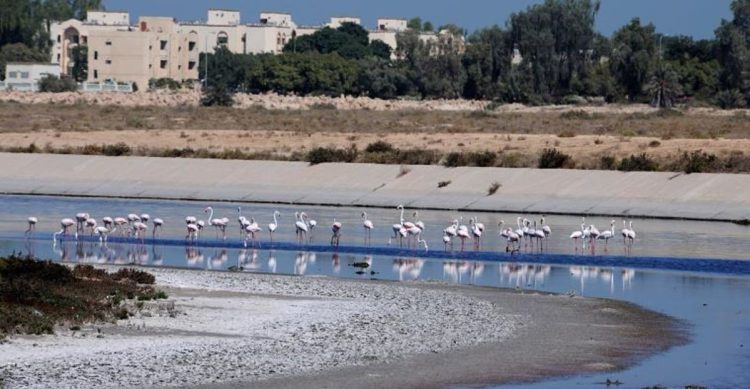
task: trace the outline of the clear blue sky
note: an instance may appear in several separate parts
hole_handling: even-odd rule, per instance
[[[113,10],[126,10],[131,12],[131,21],[135,22],[140,15],[159,16],[173,16],[180,20],[192,20],[205,19],[207,8],[224,8],[241,10],[243,23],[256,22],[260,11],[272,10],[292,13],[295,23],[307,25],[323,24],[331,15],[353,15],[361,17],[366,27],[374,28],[376,18],[380,16],[405,17],[419,16],[423,19],[432,21],[436,26],[448,23],[454,23],[471,30],[495,24],[504,25],[510,14],[524,9],[531,4],[543,2],[542,0],[379,0],[370,2],[358,0],[153,0],[104,0],[105,8]],[[731,0],[603,0],[597,23],[598,30],[607,36],[634,17],[640,17],[642,21],[655,23],[658,31],[670,35],[690,35],[696,38],[710,38],[722,18],[731,19],[729,8]]]

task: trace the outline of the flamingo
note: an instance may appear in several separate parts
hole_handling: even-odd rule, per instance
[[[139,217],[140,217],[140,219],[143,223],[147,223],[150,221],[151,217],[150,215],[146,213],[142,213]]]
[[[636,237],[636,232],[633,228],[632,225],[632,221],[629,221],[628,233],[629,245],[632,246]]]
[[[585,224],[585,219],[584,217],[581,226],[581,230],[575,231],[571,233],[570,238],[574,240],[575,242],[575,246],[576,252],[578,249],[578,240],[584,238]]]
[[[305,216],[304,212],[300,213],[295,211],[295,217],[297,220],[295,223],[296,230],[296,234],[298,238],[298,244],[302,244],[303,240],[303,236],[306,239],[308,231],[308,226],[305,220]]]
[[[193,216],[188,216],[185,218],[186,224],[196,224],[197,222],[197,218]]]
[[[374,227],[374,225],[372,221],[367,218],[367,213],[362,211],[361,215],[363,222],[364,233],[365,233],[364,239],[365,245],[368,245],[368,240],[371,244],[371,232]]]
[[[226,218],[213,218],[214,211],[212,207],[208,207],[204,209],[204,213],[209,213],[208,222],[209,226],[212,226],[216,228],[216,234],[218,239],[219,230],[222,232],[223,240],[226,240],[226,227],[229,220]]]
[[[623,242],[626,246],[627,243],[626,242],[629,236],[629,230],[627,227],[626,221],[624,219],[622,222],[623,226],[621,230],[621,234],[623,237]]]
[[[237,207],[238,215],[238,222],[240,226],[240,233],[241,235],[245,234],[246,230],[247,227],[250,223],[247,218],[244,217],[241,213],[241,207]]]
[[[101,243],[106,243],[108,239],[108,236],[112,233],[117,229],[117,226],[114,226],[114,228],[110,230],[110,229],[104,226],[99,226],[94,229],[95,233],[99,235],[100,244]]]
[[[278,226],[277,216],[278,217],[282,216],[280,212],[276,210],[273,214],[273,222],[268,224],[268,229],[270,236],[270,240],[273,244],[273,233],[277,230]]]
[[[450,235],[446,234],[445,233],[443,237],[444,247],[444,251],[448,252],[447,251],[448,244],[449,245],[451,245],[451,251],[453,247],[452,238]]]
[[[145,239],[144,235],[148,228],[148,225],[140,221],[137,221],[133,223],[133,229],[134,235],[136,239],[140,238],[142,241]]]
[[[479,228],[481,227],[476,223],[476,219],[472,218],[470,220],[470,229],[475,242],[474,247],[475,245],[475,251],[478,251],[480,247],[480,240],[483,232],[483,228]]]
[[[594,226],[596,225],[591,224],[588,229],[589,231],[589,242],[593,251],[595,248],[595,243],[599,236],[601,235],[599,230]]]
[[[97,226],[97,222],[96,219],[92,218],[89,218],[85,220],[85,226],[91,230],[90,233],[90,234],[92,237],[94,233]]]
[[[84,224],[86,220],[90,217],[88,213],[79,213],[75,215],[76,223],[76,232],[83,232],[84,230]]]
[[[517,217],[517,228],[514,232],[519,236],[519,242],[520,244],[520,239],[523,239],[525,235],[524,230],[524,229],[521,224],[522,219],[521,217]]]
[[[397,224],[392,224],[392,229],[394,234],[393,237],[389,238],[388,243],[390,246],[392,239],[399,238],[400,242],[400,247],[404,246],[403,245],[403,239],[406,235],[406,230],[401,222]]]
[[[36,226],[37,222],[38,224],[38,220],[37,218],[32,216],[33,217],[28,217],[27,221],[28,223],[28,228],[25,232],[25,235],[28,235],[34,232],[35,232]]]
[[[470,239],[470,235],[468,227],[465,225],[459,225],[457,229],[457,235],[460,240],[461,238],[461,252],[465,251],[464,250],[465,242],[466,239]]]
[[[511,251],[511,252],[520,250],[520,236],[511,229],[513,228],[508,227],[502,235],[506,237],[507,243],[506,248],[506,252]],[[518,248],[515,247],[516,244],[518,244]],[[510,249],[512,244],[512,250]]]
[[[187,224],[187,234],[185,238],[186,240],[190,240],[192,241],[196,240],[199,234],[200,230],[201,229],[197,223],[190,223],[192,224]]]
[[[119,228],[123,229],[117,233],[122,234],[122,230],[124,230],[125,229],[124,226],[128,224],[128,220],[122,217],[115,217],[113,221],[114,225]]]
[[[611,220],[610,230],[603,231],[598,237],[599,240],[604,240],[605,242],[605,250],[608,245],[608,241],[615,236],[615,220]]]
[[[67,236],[68,232],[68,228],[69,228],[76,224],[76,220],[74,220],[69,218],[65,218],[60,221],[61,226],[61,230],[53,234],[53,242],[56,242],[57,238],[57,236],[62,234],[63,236]],[[76,229],[76,231],[75,237],[77,241],[78,235],[78,231]]]
[[[544,239],[546,238],[546,236],[545,232],[541,229],[537,229],[537,225],[535,220],[534,222],[534,227],[533,231],[534,235],[532,235],[532,237],[537,239],[537,243],[539,247],[540,251],[543,250],[542,244]]]
[[[262,230],[254,219],[255,218],[251,218],[248,225],[246,229],[247,234],[244,242],[244,246],[247,247],[247,238],[251,238],[253,243],[253,247],[255,247],[256,241],[256,234]]]
[[[339,245],[340,238],[341,234],[342,223],[341,222],[337,222],[335,218],[334,217],[333,222],[333,223],[331,227],[332,233],[331,241],[330,244],[334,246],[334,239],[336,243],[335,244],[337,248]]]
[[[103,226],[109,228],[107,229],[112,228],[112,227],[114,223],[114,219],[111,217],[103,217],[102,220]]]
[[[550,226],[545,224],[545,216],[543,215],[540,222],[542,227],[542,231],[543,231],[546,237],[548,237],[552,232]]]
[[[162,229],[164,224],[164,223],[163,219],[159,218],[154,218],[153,221],[153,225],[154,225],[152,233],[152,238],[155,238],[155,235],[157,231],[157,229]]]

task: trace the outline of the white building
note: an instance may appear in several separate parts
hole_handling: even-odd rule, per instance
[[[39,81],[46,76],[50,75],[60,77],[59,64],[35,63],[9,63],[6,65],[5,80],[4,85],[6,89],[10,89],[22,91],[38,91],[39,87]]]
[[[345,23],[351,23],[361,25],[361,19],[357,17],[349,16],[336,16],[330,18],[330,23],[329,21],[328,27],[335,29],[341,27]]]

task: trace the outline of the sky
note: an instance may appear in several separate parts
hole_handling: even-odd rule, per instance
[[[131,12],[131,22],[135,22],[139,16],[171,16],[181,20],[205,20],[207,8],[235,9],[241,11],[243,23],[257,22],[260,11],[281,11],[291,13],[297,25],[318,25],[327,22],[330,16],[351,15],[360,16],[365,27],[374,28],[378,17],[399,17],[408,18],[416,16],[432,21],[436,27],[443,24],[454,23],[471,31],[493,25],[504,25],[510,15],[542,0],[380,0],[368,2],[359,0],[130,0],[104,0],[105,7],[110,10],[125,10]],[[639,17],[643,22],[655,24],[659,32],[669,35],[689,35],[697,39],[710,38],[722,19],[732,19],[729,7],[731,0],[603,0],[597,23],[597,29],[607,37],[634,17]]]

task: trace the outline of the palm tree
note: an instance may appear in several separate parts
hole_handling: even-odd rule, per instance
[[[652,96],[651,104],[655,107],[669,109],[673,107],[676,97],[683,93],[678,77],[677,73],[664,63],[658,65],[646,87],[646,91]]]

